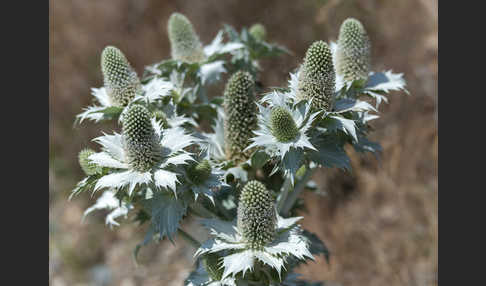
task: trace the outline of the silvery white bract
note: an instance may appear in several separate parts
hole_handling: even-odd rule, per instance
[[[119,224],[115,219],[122,216],[126,218],[128,214],[128,212],[134,208],[131,204],[121,201],[115,196],[116,192],[115,190],[108,190],[104,192],[97,200],[95,204],[87,209],[85,211],[83,215],[83,220],[90,213],[95,210],[102,210],[100,209],[110,210],[111,212],[106,216],[105,223],[111,227],[115,226],[119,226]]]
[[[210,231],[210,235],[215,236],[203,243],[194,256],[200,256],[210,253],[220,253],[224,251],[224,257],[222,257],[221,266],[224,269],[222,278],[233,277],[240,273],[244,276],[247,271],[252,271],[254,267],[255,262],[259,261],[268,266],[276,270],[280,276],[281,272],[284,268],[288,258],[293,257],[299,260],[314,259],[309,250],[309,245],[308,241],[301,233],[301,228],[297,223],[302,217],[283,218],[277,214],[277,233],[273,241],[264,246],[262,250],[252,250],[244,239],[236,226],[235,222],[207,219],[202,222]]]
[[[152,170],[145,172],[141,172],[131,169],[128,163],[123,144],[123,136],[120,134],[106,135],[93,139],[102,146],[103,151],[92,155],[89,158],[92,162],[100,166],[110,168],[113,172],[98,179],[94,188],[94,191],[105,188],[121,189],[128,186],[128,193],[130,196],[136,186],[153,184],[158,188],[169,190],[176,192],[176,184],[180,182],[177,177],[179,173],[173,171],[170,167],[175,167],[186,164],[190,161],[194,160],[190,153],[183,149],[195,143],[197,139],[191,135],[186,134],[185,130],[179,127],[171,128],[163,130],[159,122],[152,118],[152,125],[160,139],[160,143],[162,147],[162,161],[157,164]]]
[[[346,82],[340,74],[336,73],[336,92],[340,92],[344,88],[345,91],[358,87],[357,93],[369,95],[376,100],[376,108],[378,108],[382,101],[387,102],[389,101],[385,95],[391,91],[405,91],[408,95],[408,92],[405,88],[406,83],[402,73],[396,74],[389,70],[388,71],[378,72],[370,71],[368,78],[364,84],[360,81],[350,82]],[[337,43],[330,41],[330,47],[333,57],[334,66],[336,67],[336,61]]]
[[[311,113],[311,103],[306,103],[291,107],[287,104],[285,95],[275,91],[262,99],[262,102],[267,103],[267,107],[257,104],[259,110],[258,119],[258,130],[253,132],[256,136],[251,139],[252,143],[246,148],[262,147],[269,156],[278,159],[285,174],[289,176],[293,182],[295,174],[302,162],[303,156],[303,149],[305,148],[318,151],[310,142],[307,132],[320,112]],[[271,118],[272,110],[277,107],[281,107],[288,111],[291,115],[298,129],[298,134],[293,140],[286,142],[282,142],[272,133]],[[272,174],[277,171],[277,165]]]
[[[208,274],[200,262],[196,270],[192,272],[189,276],[185,281],[185,286],[235,286],[240,285],[242,283],[236,284],[236,279],[232,277],[227,277],[219,281],[217,280],[213,280]]]

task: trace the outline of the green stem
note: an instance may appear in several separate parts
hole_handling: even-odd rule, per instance
[[[291,192],[288,196],[280,213],[281,213],[282,216],[286,217],[290,211],[301,192],[305,189],[305,186],[310,179],[315,170],[316,169],[311,169],[307,166],[306,172],[302,178],[296,185],[293,192]]]
[[[291,181],[289,177],[287,177],[284,182],[279,200],[277,206],[277,210],[280,214],[281,213],[283,206],[284,208],[284,203],[286,202],[290,189],[291,191],[292,186]]]
[[[193,246],[196,248],[199,248],[201,245],[201,243],[194,238],[189,234],[180,228],[178,228],[178,232],[181,237],[182,237]]]

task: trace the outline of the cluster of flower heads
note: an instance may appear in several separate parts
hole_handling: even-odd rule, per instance
[[[180,228],[181,220],[188,215],[204,216],[203,225],[209,229],[211,237],[202,244],[190,239],[197,247],[197,269],[186,279],[186,285],[200,286],[205,285],[312,285],[298,278],[293,270],[296,266],[318,254],[328,255],[328,250],[316,236],[302,229],[297,223],[303,217],[293,217],[298,194],[305,189],[312,189],[310,177],[318,167],[351,169],[344,147],[348,143],[360,152],[380,152],[379,144],[368,140],[369,121],[378,118],[377,109],[390,90],[404,90],[405,83],[401,74],[371,71],[370,41],[362,24],[357,19],[348,19],[342,23],[337,43],[319,40],[311,44],[296,72],[290,74],[289,86],[263,93],[256,83],[261,69],[258,61],[262,58],[280,55],[288,51],[283,47],[266,42],[267,33],[263,25],[257,24],[239,33],[227,24],[207,47],[202,44],[191,22],[183,14],[175,13],[169,17],[167,28],[172,58],[147,66],[141,79],[120,49],[108,45],[101,54],[102,87],[91,89],[97,104],[86,108],[76,119],[80,123],[87,119],[92,121],[117,120],[122,132],[102,135],[93,140],[100,145],[100,152],[84,148],[79,154],[79,163],[86,176],[72,191],[72,197],[84,191],[102,192],[96,203],[85,211],[85,215],[100,209],[110,210],[105,222],[111,226],[119,225],[116,219],[134,214],[135,221],[142,223],[149,222],[146,237],[137,249],[154,239],[173,238],[178,233],[190,236]],[[230,75],[220,94],[210,96],[208,86],[220,82],[223,72]],[[362,97],[371,97],[377,101],[374,107]],[[205,132],[202,126],[212,123],[212,132]],[[223,34],[229,39],[223,43]]]

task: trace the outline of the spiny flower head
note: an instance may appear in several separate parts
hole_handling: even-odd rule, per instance
[[[157,162],[160,158],[161,146],[160,148],[159,139],[151,123],[151,114],[143,105],[131,105],[123,119],[123,134],[128,160],[131,167],[136,170],[141,172],[145,172],[151,169]]]
[[[367,79],[370,68],[370,54],[371,46],[369,38],[361,22],[352,18],[348,18],[341,24],[338,40],[338,46],[336,56],[336,67],[337,73],[343,77],[345,81],[350,81],[362,79]]]
[[[199,184],[203,182],[208,179],[211,174],[212,169],[210,165],[208,160],[204,160],[196,164],[192,165],[191,165],[187,171],[189,177],[195,184]]]
[[[331,51],[328,45],[323,41],[315,41],[309,48],[306,53],[303,64],[299,73],[298,88],[298,98],[310,101],[312,98],[312,104],[314,108],[329,111],[332,107],[335,89],[335,73],[333,64]]]
[[[113,46],[108,46],[104,48],[101,57],[101,65],[105,88],[114,105],[119,106],[127,106],[136,95],[141,93],[141,85],[138,77],[136,73],[129,63],[124,54],[117,48]]]
[[[79,152],[78,157],[79,163],[82,169],[85,173],[87,175],[93,175],[101,172],[101,167],[91,162],[88,158],[90,156],[95,153],[95,151],[89,148],[85,148]]]
[[[241,192],[237,212],[237,224],[238,228],[241,232],[243,237],[249,245],[250,249],[261,249],[267,244],[272,241],[276,233],[276,214],[274,204],[274,200],[271,194],[261,182],[254,180],[247,183]]]
[[[203,61],[205,57],[202,45],[197,34],[195,32],[192,24],[185,16],[179,13],[173,13],[170,17],[168,23],[168,32],[171,45],[171,54],[173,59],[179,60],[191,63]]]
[[[282,142],[286,142],[294,140],[299,134],[299,131],[293,118],[291,113],[286,109],[279,106],[272,109],[270,117],[271,126],[272,134],[276,137],[278,141]]]
[[[257,116],[254,92],[254,81],[252,77],[248,72],[239,71],[232,75],[225,87],[224,96],[224,106],[226,118],[224,126],[225,144],[226,154],[229,159],[244,160],[249,156],[250,152],[242,152],[250,143],[250,138],[253,137],[252,130],[256,129],[257,120]]]
[[[266,35],[266,31],[265,27],[261,24],[260,23],[256,23],[251,26],[249,30],[249,33],[255,38],[262,41],[265,39]]]

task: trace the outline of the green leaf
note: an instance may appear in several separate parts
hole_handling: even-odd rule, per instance
[[[350,160],[345,151],[342,145],[338,144],[332,137],[328,136],[320,139],[316,142],[311,143],[320,151],[315,151],[311,150],[308,154],[308,158],[314,162],[323,166],[331,168],[335,167],[350,170],[351,168],[350,164]]]

